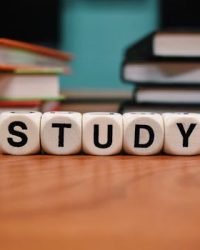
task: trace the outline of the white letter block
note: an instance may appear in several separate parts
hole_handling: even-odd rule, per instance
[[[40,150],[40,130],[41,112],[3,112],[0,116],[0,145],[2,153],[6,154],[15,155],[29,155],[38,153]]]
[[[83,116],[83,151],[88,154],[95,155],[112,155],[120,153],[122,146],[123,131],[122,124],[122,118],[121,114],[116,113],[102,112],[98,112],[96,113],[85,113]]]
[[[124,152],[133,155],[154,155],[159,153],[162,151],[164,140],[164,130],[163,119],[161,115],[156,113],[150,113],[133,112],[129,113],[125,113],[123,116],[124,131],[123,146]]]
[[[43,114],[41,124],[41,146],[45,153],[57,155],[68,155],[75,154],[79,153],[81,149],[82,139],[82,114],[75,112],[48,112]]]
[[[164,152],[168,154],[175,155],[195,155],[200,153],[200,114],[190,113],[164,113],[163,116],[164,119],[165,133]]]

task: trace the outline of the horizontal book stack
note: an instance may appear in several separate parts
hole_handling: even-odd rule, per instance
[[[153,111],[160,112],[177,111],[200,112],[200,33],[196,32],[168,31],[169,32],[160,31],[149,35],[137,43],[128,48],[123,59],[122,71],[121,72],[123,81],[133,84],[136,88],[132,100],[124,103],[122,109],[126,111],[132,110],[133,111]]]
[[[47,48],[40,46],[17,41],[6,39],[0,39],[0,112],[7,110],[18,111],[54,111],[59,110],[60,102],[63,98],[60,94],[60,87],[59,78],[61,74],[67,74],[71,71],[66,65],[72,58],[70,54],[60,52],[56,50]]]

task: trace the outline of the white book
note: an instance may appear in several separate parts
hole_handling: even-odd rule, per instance
[[[200,57],[200,32],[157,32],[154,37],[153,40],[153,52],[155,56],[176,57]]]
[[[124,66],[123,71],[123,76],[124,80],[137,83],[149,83],[160,84],[164,83],[173,84],[177,83],[178,84],[190,83],[195,84],[199,84],[200,82],[200,61],[199,63],[195,62],[196,63],[189,62],[191,63],[181,62],[146,62],[142,63],[129,63]]]
[[[180,88],[175,89],[173,88],[141,88],[137,91],[135,99],[137,103],[164,103],[169,104],[167,103],[179,104],[177,103],[188,104],[186,103],[193,104],[200,103],[200,87],[199,89],[191,88],[192,89],[184,88],[180,89]]]
[[[60,94],[59,79],[57,75],[15,75],[0,74],[0,98],[22,98],[26,99],[34,98],[32,99],[39,98],[58,98]]]

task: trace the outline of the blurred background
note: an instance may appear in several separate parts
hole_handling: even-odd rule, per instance
[[[120,0],[29,0],[9,0],[1,2],[0,29],[0,36],[10,38],[31,42],[52,47],[71,52],[75,55],[75,59],[72,63],[73,73],[70,77],[62,77],[62,90],[90,89],[94,90],[101,89],[108,89],[125,90],[131,87],[121,83],[119,74],[122,58],[125,49],[131,44],[150,32],[157,29],[181,27],[187,27],[198,28],[200,25],[199,12],[200,3],[196,0],[190,1],[182,0]]]
[[[113,0],[27,0],[9,0],[1,2],[0,29],[0,36],[26,41],[49,46],[72,52],[75,56],[75,60],[72,64],[73,74],[70,78],[64,77],[62,80],[62,89],[123,89],[129,87],[120,82],[119,72],[122,56],[125,49],[128,45],[141,38],[146,34],[156,29],[170,27],[186,27],[184,26],[200,27],[200,22],[197,12],[200,6],[199,1],[175,0]]]

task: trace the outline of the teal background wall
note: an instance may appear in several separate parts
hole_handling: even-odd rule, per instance
[[[74,73],[69,77],[62,78],[62,89],[123,89],[128,86],[121,82],[119,75],[120,66],[125,48],[132,43],[158,27],[158,0],[63,0],[61,8],[62,15],[61,18],[62,29],[61,36],[61,49],[72,52],[75,56],[75,60],[71,65]]]

